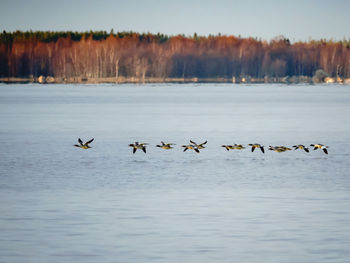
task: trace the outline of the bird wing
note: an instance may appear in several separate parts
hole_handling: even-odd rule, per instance
[[[260,148],[263,154],[264,152],[265,154],[264,148],[262,145]]]
[[[93,140],[94,142],[94,138],[92,138],[92,139],[86,142],[85,145],[87,145],[91,143]]]
[[[145,154],[146,152],[146,147],[144,146],[143,145],[142,149],[144,152]]]
[[[134,155],[137,150],[137,148],[135,146],[133,149],[133,153]]]
[[[326,148],[323,148],[324,153],[327,154],[328,154],[328,152]]]
[[[83,145],[83,141],[79,138],[78,137],[78,141],[80,145]]]

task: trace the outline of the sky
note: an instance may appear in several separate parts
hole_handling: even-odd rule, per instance
[[[175,35],[179,34],[192,35],[196,32],[198,35],[221,34],[245,37],[252,37],[265,40],[269,40],[282,35],[293,41],[307,41],[311,39],[327,39],[340,40],[350,38],[350,1],[346,0],[233,0],[134,0],[62,0],[58,1],[48,0],[0,0],[0,30],[13,31],[20,30],[25,31],[29,30],[72,31],[104,30],[108,32],[112,29],[116,32],[121,31],[133,31],[141,33],[163,33],[169,35]]]

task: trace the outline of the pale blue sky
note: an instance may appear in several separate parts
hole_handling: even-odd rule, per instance
[[[243,37],[256,37],[268,40],[279,35],[284,35],[293,41],[325,38],[339,40],[350,37],[350,1],[344,0],[293,0],[289,1],[255,0],[176,0],[114,0],[62,0],[58,1],[46,0],[0,0],[0,30],[12,31],[19,30],[42,30],[63,31],[70,30],[74,31],[105,30],[109,32],[112,28],[116,31],[159,32],[171,35],[180,34],[191,35],[195,32],[200,35],[217,34],[217,33],[239,35]]]

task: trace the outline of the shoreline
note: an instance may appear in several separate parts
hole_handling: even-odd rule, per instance
[[[242,77],[238,78],[234,77],[230,78],[199,78],[195,77],[191,78],[159,78],[147,77],[143,78],[133,77],[117,77],[119,78],[111,77],[92,78],[78,77],[71,77],[67,78],[57,77],[57,78],[49,76],[45,77],[41,76],[37,78],[31,77],[26,78],[12,77],[6,77],[0,78],[0,83],[5,83],[9,84],[13,83],[20,84],[34,83],[45,84],[103,84],[101,83],[128,84],[161,83],[175,83],[179,84],[184,83],[223,83],[246,84],[287,84],[318,84],[323,83],[330,84],[343,84],[350,85],[350,79],[345,79],[327,78],[321,81],[315,82],[311,77],[305,76],[282,77],[268,78],[260,78]]]

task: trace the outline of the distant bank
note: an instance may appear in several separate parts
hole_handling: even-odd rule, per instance
[[[142,34],[131,32],[87,32],[83,33],[75,32],[23,32],[19,31],[11,33],[3,32],[0,36],[0,77],[3,82],[75,83],[118,83],[207,82],[244,83],[312,83],[333,82],[345,83],[350,77],[350,39],[341,41],[324,40],[292,43],[282,36],[269,41],[231,36],[220,35],[199,36],[195,34],[191,36],[168,36],[160,34]]]
[[[147,77],[143,78],[129,77],[121,77],[115,78],[111,77],[99,78],[72,77],[68,78],[56,78],[49,76],[45,77],[41,76],[37,78],[32,77],[28,78],[19,78],[15,77],[5,78],[0,78],[0,82],[5,83],[29,83],[52,84],[62,84],[66,83],[87,84],[110,83],[118,84],[129,83],[141,84],[144,83],[218,83],[255,84],[270,83],[293,84],[336,83],[350,85],[350,78],[343,79],[341,78],[335,78],[327,77],[320,79],[313,78],[306,76],[282,77],[284,78],[279,77],[267,78],[269,77],[262,78],[242,77],[238,78],[234,77],[230,78],[196,78],[198,77],[190,78],[157,78]]]

